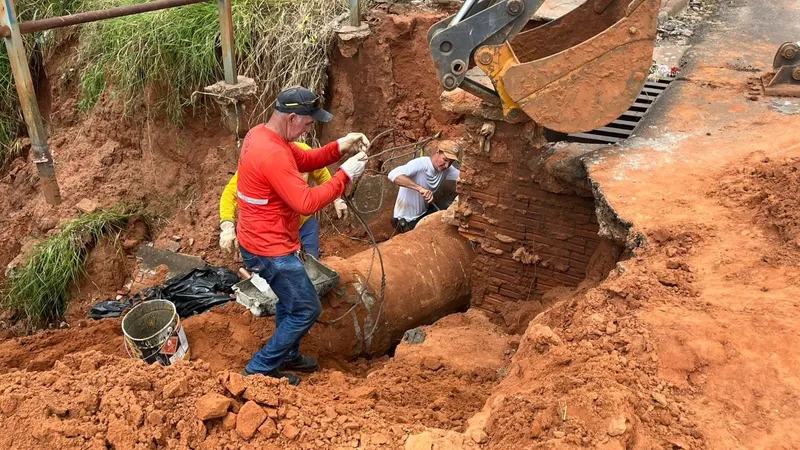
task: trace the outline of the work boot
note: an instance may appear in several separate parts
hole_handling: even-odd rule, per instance
[[[279,379],[282,378],[286,378],[291,385],[295,386],[299,385],[300,381],[298,377],[293,374],[289,373],[285,373],[281,372],[277,369],[267,372],[250,372],[246,368],[241,371],[241,375],[248,376],[260,374],[266,376]]]
[[[280,367],[281,370],[302,372],[307,373],[315,372],[318,368],[318,363],[316,359],[312,357],[304,355],[299,355],[296,359],[289,361],[284,361]]]

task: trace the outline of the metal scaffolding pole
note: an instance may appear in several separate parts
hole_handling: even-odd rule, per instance
[[[205,2],[209,0],[157,0],[155,1],[117,7],[104,10],[98,10],[85,12],[69,15],[50,18],[29,21],[19,24],[20,33],[24,34],[86,23],[125,16]],[[0,28],[0,36],[6,37],[10,35],[10,30],[6,25]]]
[[[13,0],[3,0],[0,13],[0,22],[10,30],[10,35],[4,38],[15,83],[25,122],[27,126],[33,153],[33,161],[37,167],[43,193],[48,204],[57,205],[61,203],[61,198],[53,164],[53,160],[47,142],[47,135],[37,101],[32,78],[22,37],[16,17],[16,10]]]
[[[218,0],[220,31],[220,41],[222,49],[222,54],[225,82],[234,86],[238,82],[237,78],[232,17],[232,11],[231,0]]]

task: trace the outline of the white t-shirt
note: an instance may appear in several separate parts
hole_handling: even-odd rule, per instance
[[[441,172],[436,171],[429,157],[421,157],[412,160],[405,164],[396,168],[389,172],[388,177],[393,183],[400,174],[408,177],[418,185],[435,193],[445,180],[457,180],[460,174],[459,170],[452,166]],[[411,221],[419,217],[426,212],[428,206],[421,194],[411,189],[400,187],[394,209],[394,218],[402,218]]]

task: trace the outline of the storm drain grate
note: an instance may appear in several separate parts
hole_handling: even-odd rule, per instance
[[[641,120],[649,109],[656,101],[674,79],[675,78],[663,78],[656,81],[647,81],[635,102],[627,112],[622,115],[616,120],[606,126],[584,133],[573,133],[567,135],[566,141],[573,142],[608,144],[617,143],[630,137]]]

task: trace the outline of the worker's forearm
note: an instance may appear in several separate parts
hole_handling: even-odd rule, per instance
[[[417,192],[423,189],[423,188],[408,177],[404,175],[398,175],[394,180],[394,184],[395,184],[401,187],[405,187],[413,190]]]

